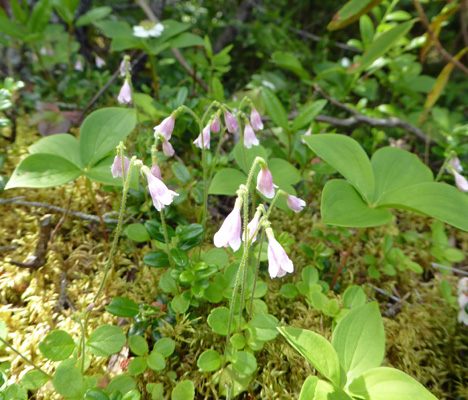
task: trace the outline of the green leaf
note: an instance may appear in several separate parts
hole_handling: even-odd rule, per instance
[[[49,23],[51,14],[52,12],[52,8],[49,0],[39,0],[34,7],[31,14],[30,18],[28,22],[28,26],[31,33],[39,33],[43,31]]]
[[[131,318],[136,316],[139,312],[139,307],[136,303],[129,299],[124,297],[114,297],[109,305],[105,309],[110,313],[117,316]]]
[[[347,381],[350,382],[354,379],[370,369],[380,366],[383,360],[385,349],[385,336],[383,323],[377,302],[373,302],[352,310],[343,317],[338,323],[333,333],[332,344],[337,353],[342,367],[347,375]]]
[[[13,38],[19,39],[23,39],[25,37],[26,33],[22,26],[15,22],[10,20],[9,18],[4,16],[0,16],[0,32],[1,32]]]
[[[129,375],[134,376],[136,376],[142,374],[146,369],[147,365],[147,361],[145,358],[141,357],[136,357],[134,358],[133,358],[128,366],[128,371]]]
[[[262,145],[257,146],[253,146],[253,147],[249,149],[245,149],[242,143],[240,141],[234,148],[233,152],[235,160],[241,170],[248,174],[253,163],[256,157],[261,157],[267,161],[268,161],[268,157],[267,153],[265,149]],[[246,184],[247,177],[245,177],[242,183]],[[243,148],[245,151],[245,162],[244,159],[244,153]]]
[[[275,51],[272,56],[272,61],[278,66],[289,70],[293,72],[301,78],[301,79],[308,80],[310,79],[310,74],[305,70],[300,62],[293,54],[287,52]]]
[[[359,21],[360,25],[360,30],[362,41],[364,45],[364,47],[366,50],[371,43],[373,39],[375,32],[374,24],[373,23],[371,18],[367,15],[362,15]]]
[[[210,311],[207,321],[213,332],[222,335],[226,336],[227,335],[229,316],[229,309],[225,307],[218,307]],[[234,332],[236,328],[237,324],[237,319],[234,318],[232,321],[232,326],[231,331]]]
[[[96,25],[103,33],[105,37],[111,38],[115,38],[121,36],[132,36],[133,34],[132,29],[128,23],[121,21],[114,21],[107,20],[103,21],[96,22]]]
[[[146,390],[151,396],[151,400],[162,400],[164,399],[164,395],[163,387],[162,383],[156,383],[158,384],[152,383],[148,383],[146,386]]]
[[[171,393],[171,400],[193,400],[195,397],[195,390],[193,382],[188,380],[186,380],[178,383]]]
[[[287,116],[286,111],[277,96],[271,90],[266,87],[262,87],[262,95],[267,113],[271,118],[274,123],[279,126],[286,130],[289,130],[289,122]]]
[[[40,153],[45,154],[51,154],[65,159],[73,163],[79,168],[83,168],[83,163],[81,159],[79,144],[75,137],[70,134],[64,133],[56,134],[41,139],[29,147],[29,152],[32,154]]]
[[[204,46],[204,39],[199,36],[189,32],[185,32],[169,40],[168,44],[169,48],[184,48],[196,46]]]
[[[234,356],[232,362],[233,367],[238,373],[246,375],[250,375],[254,373],[257,368],[257,363],[256,359],[254,355],[248,352],[244,351],[238,351]]]
[[[80,371],[72,364],[67,361],[76,361],[74,360],[67,360],[59,365],[54,374],[52,382],[53,385],[58,394],[65,397],[77,397],[81,395],[81,393],[83,382],[83,377]]]
[[[378,207],[400,208],[409,210],[438,219],[464,231],[468,231],[468,213],[465,212],[468,208],[468,197],[456,188],[445,183],[431,182],[426,182],[415,185],[398,189],[382,197],[379,201]]]
[[[370,208],[365,203],[357,192],[348,182],[338,179],[328,181],[322,192],[321,209],[323,223],[348,227],[370,227],[383,225],[391,221],[393,217],[390,211],[383,209]]]
[[[235,195],[241,184],[245,184],[247,178],[245,174],[240,171],[236,169],[230,168],[224,168],[215,173],[210,185],[208,192],[209,194],[222,195]]]
[[[80,134],[80,148],[81,158],[84,164],[91,167],[111,151],[132,132],[136,125],[136,115],[134,109],[116,108],[104,108],[91,113],[84,121],[81,127]]]
[[[85,394],[84,399],[85,400],[109,400],[109,396],[103,391],[99,389],[94,388],[92,389],[88,389]]]
[[[380,367],[368,371],[352,382],[349,386],[350,393],[365,400],[412,400],[416,399],[425,400],[438,400],[433,395],[418,382],[403,372],[392,368],[384,367]]]
[[[228,253],[223,249],[213,248],[208,251],[208,252],[204,254],[203,259],[208,265],[216,265],[220,269],[224,268],[228,262],[229,258]]]
[[[426,165],[422,163],[416,155],[401,149],[393,147],[385,147],[376,151],[371,158],[371,164],[374,172],[375,182],[375,194],[374,201],[378,204],[380,198],[395,190],[423,182],[429,182],[433,181],[433,176],[432,172]]]
[[[323,337],[311,331],[299,328],[291,327],[277,327],[279,331],[295,349],[309,361],[317,370],[334,384],[338,386],[340,385],[340,366],[337,353],[330,343]]]
[[[122,400],[139,400],[141,399],[141,395],[137,390],[133,390],[125,394],[122,398]]]
[[[0,393],[0,399],[3,400],[28,400],[28,395],[26,390],[18,384],[16,382],[5,387]]]
[[[22,25],[26,25],[29,16],[28,15],[27,11],[23,10],[23,8],[22,8],[17,0],[11,0],[10,2],[11,8],[13,12],[14,20],[19,21]]]
[[[118,186],[122,186],[122,178],[113,178],[111,171],[111,166],[114,160],[115,155],[110,155],[105,157],[90,168],[85,173],[86,177],[94,181],[101,183],[105,185]],[[139,185],[139,176],[138,169],[132,166],[132,171],[130,184],[130,188],[138,191]]]
[[[294,299],[298,297],[299,293],[298,289],[297,288],[294,284],[288,283],[281,285],[280,293],[286,298],[290,299]]]
[[[126,227],[125,232],[128,238],[134,241],[139,242],[146,242],[150,240],[150,237],[144,225],[140,223],[133,223],[135,224],[131,224]]]
[[[360,286],[352,285],[347,288],[343,294],[343,306],[347,308],[352,309],[359,307],[366,304],[367,298],[366,294]]]
[[[201,243],[201,238],[202,240],[204,230],[202,225],[197,223],[196,223],[181,227],[181,229],[177,228],[177,236],[179,240],[178,247],[183,250],[188,250],[196,246]]]
[[[247,325],[250,329],[255,340],[263,341],[267,341],[275,339],[278,333],[276,328],[279,326],[279,322],[277,318],[269,314],[259,314],[251,319]]]
[[[152,351],[148,357],[147,362],[149,368],[156,371],[163,371],[166,366],[166,362],[164,358],[160,353],[156,351]]]
[[[197,362],[197,366],[204,372],[212,372],[217,370],[221,367],[222,359],[221,355],[217,351],[213,350],[205,350],[199,357]]]
[[[172,355],[175,349],[175,343],[172,339],[168,338],[160,338],[155,344],[153,348],[153,351],[155,351],[159,353],[165,358],[166,358]]]
[[[373,8],[379,4],[380,4],[382,0],[350,0],[335,14],[332,20],[327,27],[328,30],[335,30],[340,29],[346,26],[359,19],[363,15],[369,12]]]
[[[211,88],[213,93],[214,99],[222,103],[225,97],[224,94],[224,88],[222,84],[220,79],[218,77],[214,76],[212,79],[211,84]]]
[[[85,13],[77,19],[75,25],[79,27],[84,26],[102,19],[106,17],[112,13],[112,8],[108,6],[103,6],[101,7],[97,7],[92,9]]]
[[[357,63],[350,68],[349,71],[358,72],[362,71],[369,67],[374,61],[381,57],[397,43],[400,39],[402,37],[408,33],[416,20],[412,20],[400,24],[382,34],[375,40],[373,42]]]
[[[8,330],[8,328],[5,322],[0,320],[0,338],[1,338],[5,341],[7,340]],[[4,345],[4,343],[2,342],[0,342],[0,347],[1,349]]]
[[[61,361],[67,359],[73,352],[75,348],[75,343],[73,339],[66,331],[62,330],[55,330],[48,334],[39,344],[39,349],[44,357],[53,361]]]
[[[171,306],[174,312],[179,313],[185,313],[188,309],[190,305],[190,300],[179,294],[177,294],[173,299],[171,302]]]
[[[309,376],[304,383],[301,390],[300,395],[298,400],[352,400],[352,398],[339,388],[333,386],[327,382],[324,381],[315,376]]]
[[[21,384],[25,389],[30,390],[36,390],[40,388],[46,384],[49,380],[50,378],[39,370],[31,370],[24,375],[21,381]]]
[[[160,251],[151,251],[146,254],[143,258],[143,262],[147,265],[154,268],[162,268],[167,267],[170,265],[169,260],[167,253]]]
[[[138,356],[143,356],[148,354],[149,350],[147,341],[141,336],[139,335],[133,335],[129,337],[128,341],[129,347],[132,352]]]
[[[19,187],[41,188],[58,186],[69,182],[79,177],[84,172],[75,165],[69,161],[61,157],[49,154],[32,154],[25,158],[20,163],[15,169],[4,190]]]
[[[324,108],[329,101],[322,99],[321,100],[317,100],[306,104],[300,109],[298,114],[294,120],[292,124],[292,131],[297,131],[302,128],[310,124],[319,114]]]
[[[189,171],[185,166],[185,165],[180,162],[176,161],[176,162],[172,163],[171,168],[174,174],[179,181],[184,184],[188,184],[192,181],[192,177]]]
[[[97,356],[106,357],[119,352],[122,349],[126,342],[126,338],[122,331],[120,327],[109,325],[102,325],[97,328],[90,336],[87,341],[87,345],[90,349],[91,353]]]
[[[136,388],[136,384],[133,378],[125,374],[121,374],[112,379],[109,384],[106,390],[107,394],[111,394],[115,392],[120,392],[121,395],[124,395],[129,392]]]
[[[361,195],[368,203],[372,201],[374,197],[374,175],[371,164],[365,152],[358,142],[348,136],[337,134],[316,134],[318,135],[304,136],[303,139],[307,144],[317,155],[334,168],[350,183],[354,186]]]
[[[272,174],[274,183],[281,187],[287,185],[294,185],[301,180],[301,176],[299,170],[295,168],[292,164],[280,158],[273,158],[268,161],[268,168]]]
[[[152,238],[157,240],[160,242],[165,243],[164,232],[163,228],[160,221],[154,220],[150,220],[145,222],[145,227],[151,237]],[[170,239],[174,235],[170,236],[170,231],[168,231],[168,235]]]

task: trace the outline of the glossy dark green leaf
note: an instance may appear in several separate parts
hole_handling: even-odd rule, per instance
[[[162,268],[167,267],[170,265],[169,260],[167,253],[160,251],[151,251],[153,252],[148,252],[143,258],[143,262],[147,265],[154,268]]]

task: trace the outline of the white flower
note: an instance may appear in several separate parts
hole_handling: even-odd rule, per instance
[[[241,232],[242,222],[240,212],[242,201],[239,197],[236,201],[234,208],[231,212],[226,218],[221,227],[218,231],[214,236],[214,243],[217,248],[230,246],[233,251],[237,251],[241,245]]]
[[[159,212],[168,205],[172,204],[174,196],[179,196],[179,194],[173,191],[168,189],[166,185],[159,179],[156,177],[148,170],[146,173],[146,175],[148,182],[149,191],[155,207]]]
[[[144,38],[153,37],[157,37],[161,36],[162,32],[164,31],[164,27],[161,23],[157,23],[151,26],[150,24],[144,22],[142,25],[134,26],[133,29],[133,35],[137,37]]]
[[[290,273],[294,272],[294,268],[293,263],[289,258],[283,247],[279,243],[274,237],[274,234],[271,228],[267,228],[266,232],[268,239],[268,260],[269,264],[268,268],[269,272],[271,278],[282,277],[286,275],[286,273]]]

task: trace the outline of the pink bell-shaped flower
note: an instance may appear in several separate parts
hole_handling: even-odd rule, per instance
[[[159,125],[154,128],[154,137],[157,138],[158,134],[162,135],[166,140],[170,140],[174,128],[175,122],[175,118],[171,113],[171,115],[163,120]]]
[[[236,120],[232,114],[228,111],[226,110],[224,111],[224,115],[225,123],[227,128],[230,133],[235,133],[238,128],[238,125]]]
[[[273,182],[272,174],[267,167],[262,167],[257,177],[257,190],[267,198],[273,198],[275,195],[275,191],[274,189],[278,187]]]
[[[292,195],[288,195],[287,198],[287,204],[290,209],[296,213],[301,212],[306,205],[305,201],[297,197]]]
[[[154,163],[151,168],[150,171],[152,175],[160,180],[162,180],[162,177],[160,168],[158,164],[156,163]]]
[[[126,79],[121,89],[117,99],[120,104],[131,104],[132,102],[131,89],[129,84],[127,80]]]
[[[465,177],[460,174],[455,170],[453,170],[453,173],[455,178],[455,182],[458,189],[463,192],[468,192],[468,181]]]
[[[217,248],[230,246],[233,251],[237,251],[241,245],[241,232],[242,224],[240,211],[241,209],[242,201],[239,197],[236,201],[234,208],[231,212],[226,218],[222,225],[218,231],[214,236],[214,243]]]
[[[106,65],[106,63],[101,57],[97,56],[95,58],[95,64],[97,68],[101,68]]]
[[[450,164],[454,169],[456,171],[460,173],[463,171],[463,167],[461,165],[460,161],[458,157],[455,157],[449,160]]]
[[[248,234],[248,238],[251,243],[255,242],[258,234],[257,229],[259,225],[261,214],[258,210],[252,219],[247,226]],[[242,241],[245,241],[245,230],[242,236]]]
[[[175,151],[173,147],[169,141],[168,140],[164,140],[162,144],[163,151],[167,158],[168,157],[173,157],[175,153]]]
[[[255,131],[262,130],[264,126],[263,125],[262,119],[260,115],[256,109],[254,108],[252,108],[251,113],[251,119],[250,117],[252,127]]]
[[[78,59],[75,64],[74,67],[75,70],[78,71],[83,71],[84,69],[82,62],[80,59]]]
[[[253,146],[258,146],[259,142],[252,127],[248,122],[245,127],[244,134],[244,146],[248,149],[249,149]]]
[[[201,149],[202,149],[203,145],[205,149],[209,149],[210,147],[210,126],[208,123],[203,130],[203,144],[202,141],[202,133],[200,133],[196,140],[193,142],[195,146]]]
[[[266,232],[268,239],[268,267],[269,273],[271,278],[282,277],[286,275],[286,273],[290,273],[294,272],[294,268],[293,263],[289,258],[283,247],[279,243],[274,237],[274,234],[271,228],[267,228]]]
[[[161,180],[155,177],[148,169],[146,175],[148,181],[148,185],[149,191],[153,201],[154,207],[160,212],[165,206],[169,205],[173,202],[173,198],[179,194],[167,188],[167,187]]]
[[[219,133],[221,128],[220,125],[220,121],[218,117],[219,116],[215,116],[215,117],[211,125],[211,132],[215,133]]]
[[[120,155],[116,155],[113,162],[112,166],[110,167],[113,178],[123,178],[122,164],[122,160]],[[130,165],[130,160],[125,156],[123,156],[125,173],[125,176],[127,176],[129,167]]]

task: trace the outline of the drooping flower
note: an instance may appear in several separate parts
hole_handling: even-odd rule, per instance
[[[463,171],[463,167],[461,165],[460,161],[458,157],[455,157],[449,160],[450,164],[454,169],[456,171],[460,173]]]
[[[304,134],[303,136],[308,136],[312,135],[312,130],[310,127]],[[305,144],[307,143],[304,140],[304,139],[301,138],[302,143]]]
[[[244,133],[244,146],[248,149],[249,149],[253,146],[258,146],[259,142],[252,127],[249,123],[246,123]]]
[[[453,172],[455,178],[455,182],[458,189],[463,192],[468,192],[468,180],[463,176],[456,171],[454,169]]]
[[[237,251],[241,245],[241,230],[242,224],[240,212],[242,203],[242,198],[237,198],[234,208],[231,212],[226,218],[222,225],[218,231],[214,236],[214,243],[217,248],[230,246],[233,251]]]
[[[121,89],[117,99],[120,104],[131,104],[132,102],[131,89],[129,84],[127,80],[126,79]]]
[[[100,68],[106,65],[106,63],[101,57],[97,56],[95,58],[95,63],[98,69],[99,68]]]
[[[168,157],[173,157],[175,153],[175,151],[173,147],[169,141],[165,140],[164,140],[162,144],[163,151],[167,158]]]
[[[305,201],[297,197],[292,195],[288,195],[287,198],[287,204],[290,209],[296,213],[301,212],[306,205]]]
[[[133,35],[137,37],[144,38],[153,37],[157,37],[161,36],[161,35],[164,30],[164,26],[160,23],[158,23],[154,24],[149,21],[144,21],[140,24],[142,25],[134,26],[133,29]]]
[[[171,114],[170,116],[166,118],[158,125],[154,128],[154,137],[157,138],[158,134],[163,135],[166,140],[170,140],[172,133],[174,129],[175,121],[175,117]]]
[[[121,78],[122,77],[125,77],[127,74],[129,68],[128,61],[124,58],[121,62],[119,69]]]
[[[282,277],[286,275],[286,273],[290,273],[294,272],[294,268],[293,263],[289,258],[283,247],[279,243],[275,238],[273,231],[270,227],[266,229],[266,234],[268,238],[268,260],[269,264],[268,267],[269,273],[271,278]]]
[[[162,177],[160,168],[158,164],[156,163],[154,163],[151,168],[150,170],[151,174],[160,180],[162,180]]]
[[[220,121],[218,117],[219,116],[215,116],[215,117],[211,125],[211,132],[216,133],[220,132]]]
[[[247,226],[248,233],[248,237],[251,242],[251,243],[255,242],[258,234],[257,229],[259,225],[261,215],[262,214],[258,211],[257,210],[253,218],[249,223]],[[242,236],[242,241],[245,241],[245,230]]]
[[[256,109],[254,108],[252,108],[251,112],[251,116],[250,120],[251,120],[252,127],[255,131],[262,130],[264,126],[263,125],[262,119],[260,115]]]
[[[146,176],[148,181],[148,185],[149,191],[153,201],[155,208],[160,212],[165,206],[169,205],[173,202],[173,198],[179,194],[167,188],[167,186],[159,179],[152,174],[149,169],[147,169]]]
[[[228,111],[226,110],[224,111],[224,115],[225,123],[227,128],[230,133],[235,133],[238,128],[238,125],[236,120],[232,114]]]
[[[121,157],[120,155],[116,155],[114,159],[113,163],[110,168],[111,168],[111,171],[113,178],[123,178],[122,167],[122,162]],[[127,176],[130,163],[130,160],[125,156],[123,156],[124,164],[125,176]]]
[[[277,187],[273,182],[272,174],[266,166],[264,168],[263,165],[257,177],[257,190],[267,198],[273,198],[275,195],[275,189]]]
[[[75,64],[74,67],[75,70],[78,71],[83,71],[84,69],[83,65],[80,59],[78,59]]]
[[[201,149],[204,145],[205,150],[210,148],[210,124],[206,125],[204,129],[203,128],[203,146],[202,144],[202,133],[200,133],[196,140],[193,142],[195,146]]]
[[[466,307],[468,304],[468,278],[461,278],[458,284],[458,302],[460,309],[460,311],[458,315],[458,321],[465,324],[466,325],[468,325],[468,315],[466,311]]]

